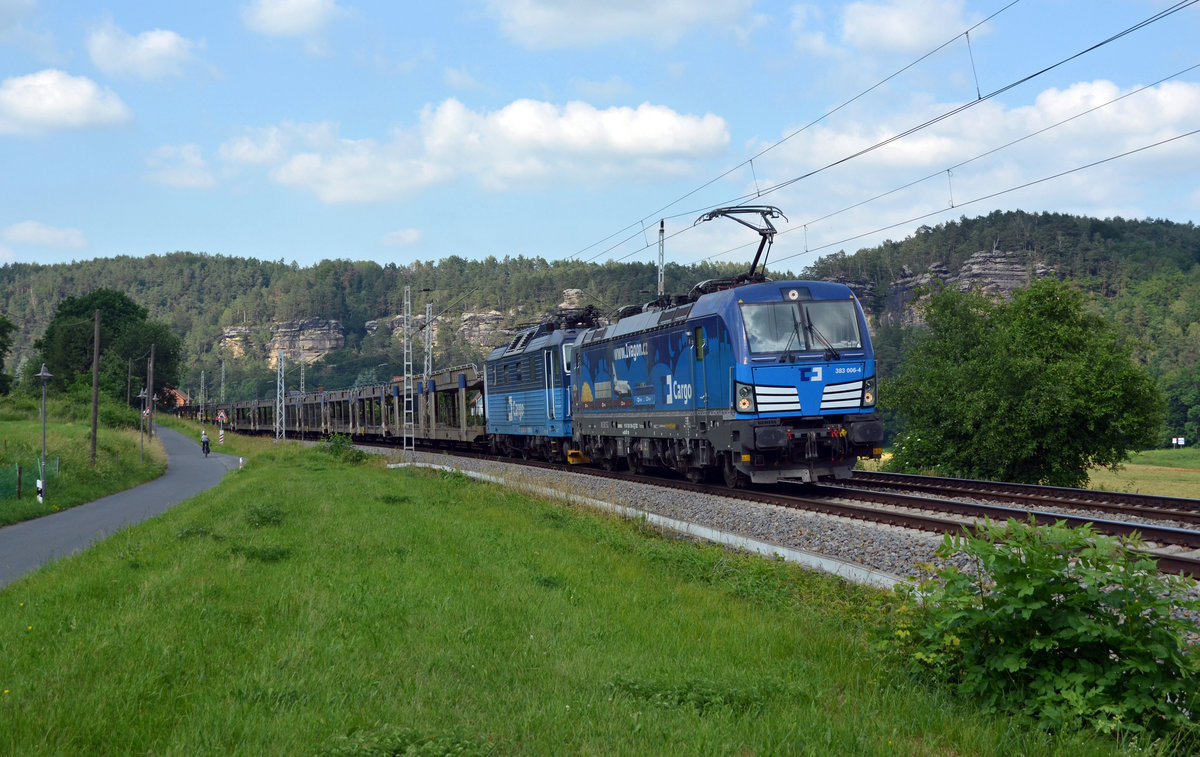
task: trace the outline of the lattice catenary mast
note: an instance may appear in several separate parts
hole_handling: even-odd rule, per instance
[[[411,304],[410,287],[406,286],[404,290],[403,317],[403,354],[404,390],[402,428],[402,450],[415,450],[414,394],[413,387],[411,329]]]
[[[275,420],[275,438],[277,442],[281,440],[285,439],[285,394],[284,361],[284,353],[281,348],[278,352],[277,371],[277,390]]]

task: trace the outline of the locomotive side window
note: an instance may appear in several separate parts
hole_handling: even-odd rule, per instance
[[[571,374],[573,365],[574,349],[573,344],[567,343],[563,343],[562,347],[564,371],[567,375]]]
[[[697,326],[694,331],[695,358],[697,362],[703,361],[706,347],[704,336],[704,331],[703,327]]]

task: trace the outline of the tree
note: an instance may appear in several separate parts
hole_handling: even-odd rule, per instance
[[[1162,395],[1146,371],[1133,361],[1130,350],[1110,323],[1088,309],[1083,293],[1054,279],[1043,279],[1015,293],[1011,303],[996,302],[979,293],[943,289],[932,294],[924,305],[928,330],[918,336],[895,375],[884,384],[883,402],[906,419],[907,428],[897,441],[890,467],[894,470],[932,470],[944,475],[1065,486],[1085,486],[1090,468],[1116,466],[1128,459],[1129,451],[1154,444],[1159,437],[1164,411]]]
[[[16,327],[6,316],[0,314],[0,369],[2,369],[5,357],[12,345],[12,333]],[[8,394],[11,388],[12,376],[2,370],[0,370],[0,396]]]
[[[102,382],[106,392],[124,400],[131,363],[135,376],[143,377],[151,343],[155,345],[155,383],[159,386],[174,384],[178,379],[182,341],[164,324],[147,319],[147,309],[138,305],[123,293],[107,289],[98,289],[83,297],[67,297],[59,305],[43,336],[35,344],[53,377],[52,384],[61,389],[79,383],[90,387],[95,313],[99,309],[101,326],[100,335]],[[134,385],[140,388],[145,379]]]

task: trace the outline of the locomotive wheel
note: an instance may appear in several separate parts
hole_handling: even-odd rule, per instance
[[[642,475],[645,471],[645,466],[642,464],[641,459],[636,452],[631,452],[628,457],[628,467],[631,472],[636,475]]]
[[[737,470],[733,464],[733,459],[731,455],[725,455],[722,468],[723,480],[727,487],[733,489],[747,488],[750,479],[743,473]]]
[[[606,471],[616,471],[619,467],[619,460],[616,449],[615,443],[610,440],[605,440],[602,444],[602,453],[600,461],[601,467]]]

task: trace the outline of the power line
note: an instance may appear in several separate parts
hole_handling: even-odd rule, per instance
[[[957,208],[987,200],[1097,166],[1198,134],[1200,129],[1181,134],[1063,171],[968,200],[957,204],[956,208],[943,208],[842,239],[777,259],[776,263],[820,250],[825,249],[901,226],[908,225]],[[791,229],[780,234],[788,233]]]
[[[575,257],[592,248],[605,242],[635,226],[644,225],[646,221],[659,217],[661,213],[748,165],[757,159],[847,107],[939,52],[967,34],[993,19],[1021,1],[1013,0],[984,19],[939,45],[862,91],[753,155],[749,158],[681,196],[659,209],[624,227],[605,238],[591,244],[574,253],[571,257]],[[719,203],[705,209],[711,209],[722,205]],[[592,262],[597,256],[583,262]],[[614,249],[610,246],[604,252]]]
[[[1024,76],[974,100],[951,109],[937,116],[826,165],[762,190],[757,190],[752,194],[747,194],[693,211],[690,214],[702,213],[715,207],[739,204],[783,189],[805,179],[881,148],[943,121],[1047,73],[1075,59],[1087,54],[1195,4],[1200,0],[1181,0],[1171,6],[1107,38],[1037,71]],[[673,201],[659,211],[665,210],[745,165],[837,111],[943,48],[968,32],[964,32],[921,57],[875,85],[769,147],[761,151],[736,167]],[[626,243],[641,233],[640,229],[583,262],[591,262],[599,258]],[[622,232],[644,223],[645,217],[634,224],[629,225],[600,241],[584,248],[580,252],[610,240]],[[969,30],[970,31],[1011,7],[1019,0],[1015,0]],[[650,247],[646,245],[631,251],[617,260],[623,260]],[[1017,140],[971,159],[973,160],[1003,149],[1022,140]],[[713,257],[718,257],[734,250],[753,245],[743,245],[721,253]],[[867,235],[871,232],[848,238],[853,239]],[[933,175],[939,175],[950,169],[943,169]],[[856,207],[872,200],[866,200],[851,207]],[[674,218],[687,214],[677,214],[667,217]],[[673,237],[687,229],[669,235]],[[1192,70],[1194,65],[1179,74]],[[1042,132],[1036,132],[1024,138],[1030,137]],[[929,178],[925,177],[914,184]]]

